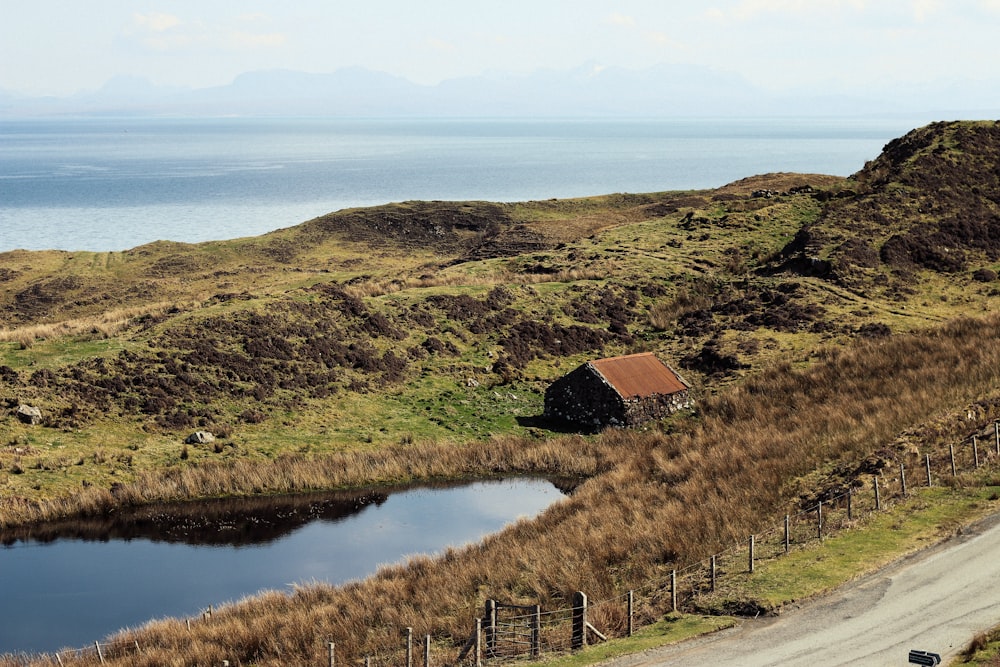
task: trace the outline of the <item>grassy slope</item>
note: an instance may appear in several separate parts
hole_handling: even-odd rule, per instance
[[[231,434],[223,455],[272,456],[278,451],[324,451],[425,438],[465,440],[495,433],[521,432],[540,411],[545,383],[590,356],[653,348],[673,360],[700,347],[709,330],[676,337],[669,317],[654,328],[649,318],[681,292],[729,283],[784,245],[805,218],[817,216],[817,203],[805,195],[774,201],[712,201],[713,193],[667,193],[483,207],[505,226],[494,237],[529,235],[539,250],[527,253],[461,261],[464,256],[490,254],[471,244],[464,229],[415,250],[406,240],[368,238],[346,224],[330,229],[338,214],[260,238],[187,246],[159,243],[123,253],[6,253],[0,263],[8,268],[4,294],[9,343],[0,343],[0,361],[21,375],[5,392],[11,410],[20,400],[41,406],[51,429],[24,428],[8,415],[0,424],[8,471],[18,458],[22,473],[6,479],[8,494],[52,496],[67,492],[86,479],[104,486],[148,468],[180,463],[180,438],[199,426]],[[285,326],[304,322],[328,336],[350,337],[360,318],[344,315],[346,304],[316,291],[315,285],[336,285],[363,300],[364,316],[383,315],[393,332],[388,335],[360,331],[353,339],[409,359],[405,373],[391,381],[341,364],[339,381],[317,386],[280,390],[260,402],[252,396],[235,399],[221,390],[193,397],[178,410],[196,413],[208,403],[210,415],[168,422],[163,411],[124,406],[141,400],[151,377],[163,378],[172,393],[177,378],[152,355],[178,356],[200,327],[217,331],[221,319],[277,311],[281,322],[248,323],[244,329],[208,337],[213,349],[238,350],[245,335],[295,337]],[[506,353],[502,340],[513,324],[533,321],[597,331],[604,339],[560,353],[551,340],[539,359],[516,359],[506,373],[491,368]],[[765,329],[731,336],[723,345],[758,349],[760,360],[791,347],[809,347],[818,336],[778,334]],[[135,387],[108,402],[86,387],[110,372],[135,374]],[[468,305],[480,306],[497,285],[505,285],[507,303],[468,318]],[[449,347],[421,358],[410,351],[434,337]],[[465,214],[481,205],[439,204],[433,214]],[[124,350],[142,359],[95,368],[94,359],[120,360]],[[194,372],[211,384],[217,370],[209,363]],[[191,449],[189,462],[217,457],[215,452]],[[386,216],[411,214],[412,204],[383,209]],[[629,330],[626,336],[607,333],[613,317]],[[543,348],[531,331],[521,347]],[[239,418],[249,409],[259,409],[267,418]],[[31,378],[39,369],[57,375],[47,381]],[[344,325],[334,331],[321,329],[327,321]],[[696,214],[694,224],[681,222],[688,211]],[[272,249],[295,247],[293,257]],[[319,305],[320,313],[302,311],[308,304]],[[363,391],[344,390],[354,379]],[[732,274],[719,265],[737,263]]]
[[[859,337],[918,330],[956,317],[994,310],[998,294],[990,284],[972,280],[971,268],[997,268],[991,248],[950,237],[966,264],[943,273],[933,257],[893,252],[880,259],[878,246],[908,229],[900,226],[880,236],[849,221],[863,220],[912,174],[887,158],[854,180],[783,174],[749,179],[715,191],[614,196],[506,205],[479,203],[415,203],[335,214],[263,237],[193,246],[159,243],[122,253],[6,253],[0,257],[1,310],[9,342],[0,344],[3,390],[10,411],[22,400],[43,407],[46,427],[24,427],[9,414],[0,423],[2,502],[65,496],[81,488],[106,489],[163,474],[193,475],[204,469],[295,455],[306,461],[334,452],[377,452],[414,441],[465,453],[462,444],[496,434],[545,435],[548,428],[537,420],[545,383],[593,355],[652,349],[679,366],[705,396],[721,391],[721,403],[706,402],[707,413],[727,414],[732,383],[782,361],[779,374],[818,363],[836,369],[839,360],[822,349]],[[866,456],[854,438],[882,441],[934,414],[897,415],[873,431],[863,407],[832,407],[831,416],[853,415],[826,436],[855,452],[834,457]],[[977,136],[975,161],[997,157],[995,133],[985,124],[937,128],[943,139],[921,143],[917,134],[897,162],[907,165],[964,132]],[[698,466],[695,458],[678,465],[676,445],[653,440],[637,448],[649,459],[624,466],[675,481]],[[568,465],[550,450],[523,465],[529,469],[564,466],[591,474],[625,465],[616,454],[594,453],[596,467]],[[978,397],[984,384],[957,386],[928,409],[953,410]],[[199,426],[227,435],[219,447],[181,449],[180,438]],[[757,519],[741,514],[698,529],[715,541]],[[756,413],[743,429],[774,428],[788,415]],[[831,455],[820,450],[781,474],[801,475]],[[230,487],[191,484],[184,493],[248,492]],[[734,467],[709,469],[706,474],[737,485]],[[631,477],[620,471],[599,485],[620,491]],[[497,468],[499,461],[453,466],[467,474]],[[877,259],[844,241],[848,232],[872,246]],[[808,392],[796,404],[807,411],[827,400]],[[982,187],[969,208],[987,209],[991,189]],[[807,183],[829,195],[790,190]],[[109,377],[126,378],[126,386],[101,385]],[[784,193],[773,197],[752,197],[761,188]],[[331,341],[351,342],[355,350],[333,349]],[[940,176],[949,193],[964,191]],[[343,478],[344,485],[365,480],[363,475]],[[891,182],[871,176],[897,172]],[[702,425],[675,424],[682,433]]]
[[[428,439],[461,442],[500,433],[524,433],[538,426],[545,384],[589,357],[652,349],[681,369],[704,393],[780,358],[807,365],[820,345],[850,340],[865,325],[883,324],[898,332],[992,308],[997,296],[967,279],[929,274],[913,282],[915,295],[905,300],[870,299],[825,278],[771,273],[768,268],[801,228],[821,218],[825,205],[811,192],[755,199],[754,189],[787,190],[807,184],[836,191],[846,185],[831,177],[780,174],[741,181],[718,191],[625,195],[514,204],[408,204],[335,214],[258,238],[193,245],[157,243],[122,253],[7,253],[0,257],[5,276],[2,311],[9,343],[0,342],[0,363],[16,371],[18,381],[4,382],[8,413],[0,423],[0,481],[7,496],[52,498],[70,492],[85,481],[106,487],[151,469],[229,458],[271,458],[283,452],[318,453]],[[345,341],[368,350],[367,357],[330,362],[313,343],[316,339]],[[227,435],[221,448],[189,448],[183,461],[180,440],[198,427]],[[40,406],[49,428],[23,427],[10,414],[20,401]],[[292,358],[266,349],[247,351],[247,340],[267,337],[293,341]],[[205,347],[237,357],[193,361],[183,369],[162,363]],[[257,377],[248,369],[230,383],[219,369],[240,363],[273,371]],[[382,366],[388,352],[406,367],[387,374]],[[128,387],[98,387],[108,375],[127,378]],[[381,237],[359,229],[380,220]]]

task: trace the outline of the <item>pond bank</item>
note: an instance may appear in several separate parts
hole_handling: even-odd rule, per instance
[[[207,607],[304,582],[341,583],[370,576],[382,564],[394,563],[416,554],[431,554],[479,540],[518,518],[534,516],[564,495],[552,482],[538,479],[513,478],[457,485],[453,484],[249,499],[232,499],[141,508],[106,515],[0,532],[0,585],[8,602],[0,612],[0,652],[51,651],[65,645],[84,646],[122,627],[133,627],[159,615],[190,616]]]

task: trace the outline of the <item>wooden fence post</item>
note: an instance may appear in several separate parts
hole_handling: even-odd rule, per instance
[[[848,521],[853,521],[853,487],[849,487],[847,495],[847,515]]]
[[[457,666],[471,653],[476,667],[480,667],[482,660],[481,639],[482,619],[476,617],[475,621],[473,633],[463,646],[453,664]],[[370,667],[367,661],[365,667]]]
[[[949,443],[950,460],[951,466],[951,470],[953,477],[957,475],[955,458],[954,451],[954,445]]]
[[[822,529],[823,523],[823,505],[822,501],[819,501],[817,507],[817,535],[819,540],[822,541],[823,537]]]
[[[671,587],[671,611],[676,613],[678,609],[678,605],[676,569],[672,569],[670,577]]]
[[[750,534],[749,541],[749,547],[748,568],[748,572],[753,573],[754,572],[755,560],[755,536]]]
[[[573,608],[572,629],[571,648],[576,651],[587,646],[587,639],[586,632],[588,623],[587,618],[587,597],[585,593],[578,591],[573,595]]]
[[[904,463],[900,463],[900,470],[901,490],[901,494],[904,498],[907,494]]]
[[[927,486],[930,487],[932,486],[932,480],[930,462],[929,454],[925,454],[925,463],[927,482]]]
[[[413,667],[412,641],[413,633],[412,627],[408,627],[405,629],[406,639],[406,658],[405,663],[406,667]]]
[[[106,664],[105,661],[103,654],[101,650],[99,642],[95,641],[95,648],[101,664]]]
[[[974,457],[974,464],[977,469],[980,467],[980,463],[979,459],[977,437],[973,436],[972,440]]]
[[[634,592],[629,589],[627,596],[627,637],[632,637],[634,630]]]
[[[790,517],[786,513],[784,521],[784,551],[787,556],[790,550]]]
[[[424,643],[424,667],[430,667],[431,636],[432,635],[426,633]]]
[[[488,598],[485,602],[485,606],[483,622],[483,627],[485,643],[485,654],[487,658],[495,657],[497,638],[497,605],[495,600]]]
[[[1000,422],[994,421],[995,441],[995,447],[997,456],[1000,456]]]
[[[540,638],[541,616],[541,605],[535,605],[533,610],[532,619],[532,638],[531,655],[536,658],[540,656]]]
[[[710,559],[710,590],[715,593],[716,587],[716,575],[717,571],[716,566],[716,555],[712,555]]]
[[[878,475],[873,476],[874,485],[875,501],[875,508],[877,511],[881,509],[880,488],[879,490]]]
[[[335,667],[335,642],[328,642],[328,667]]]
[[[475,663],[476,667],[482,667],[483,662],[482,639],[482,619],[478,618],[476,620],[474,645],[475,657]]]

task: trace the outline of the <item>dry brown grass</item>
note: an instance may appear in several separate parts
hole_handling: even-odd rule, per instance
[[[510,437],[495,437],[484,443],[475,443],[462,446],[432,442],[398,444],[376,451],[351,451],[323,457],[289,454],[272,461],[248,460],[177,467],[166,471],[142,473],[132,484],[116,485],[114,492],[100,487],[87,487],[70,496],[50,500],[32,501],[10,496],[0,499],[0,528],[56,519],[77,514],[97,514],[119,505],[131,506],[194,498],[256,495],[393,484],[415,480],[466,479],[515,474],[591,477],[609,469],[625,455],[601,442],[579,437],[552,440]]]
[[[404,290],[446,286],[487,284],[486,283],[463,274],[448,274],[417,278],[409,277],[383,278],[351,283],[344,287],[344,292],[355,298],[371,298],[399,292]]]
[[[0,328],[0,342],[16,342],[24,349],[30,348],[36,341],[83,335],[95,335],[105,338],[110,338],[130,326],[136,318],[148,315],[160,315],[174,308],[185,308],[191,306],[182,306],[174,302],[160,302],[152,304],[126,307],[110,310],[99,315],[69,319],[61,322],[38,324],[13,328]]]
[[[782,172],[777,172],[743,178],[719,188],[716,192],[720,194],[743,195],[748,195],[757,190],[770,190],[780,192],[785,192],[792,188],[807,185],[818,188],[830,188],[844,182],[844,177],[819,174],[806,174]]]
[[[713,304],[713,296],[714,288],[704,281],[698,281],[681,289],[673,299],[657,302],[650,308],[648,320],[650,325],[654,330],[663,331],[669,330],[674,327],[678,318],[687,313],[702,310],[708,310]]]
[[[451,647],[462,644],[485,597],[563,607],[574,590],[584,590],[595,600],[611,598],[624,590],[663,581],[669,569],[700,560],[769,524],[796,499],[787,482],[827,464],[857,462],[876,452],[888,453],[897,436],[927,422],[935,429],[922,431],[929,442],[948,437],[962,439],[1000,417],[1000,399],[993,393],[1000,380],[1000,317],[981,320],[963,319],[931,332],[856,345],[800,372],[780,366],[702,403],[700,418],[680,433],[609,431],[596,438],[563,437],[547,441],[506,437],[475,446],[451,448],[430,444],[396,448],[384,453],[352,454],[321,461],[282,459],[272,468],[184,469],[163,477],[157,492],[129,488],[123,499],[141,503],[159,495],[254,493],[374,480],[519,472],[584,474],[592,476],[572,495],[531,521],[521,521],[477,545],[383,569],[368,580],[337,587],[322,584],[304,587],[289,595],[271,594],[225,607],[210,620],[193,624],[190,632],[178,621],[159,622],[121,636],[144,646],[142,654],[116,663],[135,665],[245,664],[279,665],[315,663],[328,640],[337,641],[338,659],[352,662],[365,655],[383,655],[397,647],[405,626]],[[964,409],[977,401],[972,420]]]
[[[588,280],[606,280],[610,272],[606,270],[602,271],[589,268],[575,268],[573,269],[564,269],[552,274],[515,274],[513,282],[535,283],[556,282],[572,282]]]
[[[602,280],[607,278],[609,272],[592,269],[565,269],[552,274],[538,274],[503,271],[479,274],[451,273],[415,278],[381,278],[352,283],[344,287],[344,292],[355,298],[373,298],[406,290],[450,286],[487,287],[535,284],[553,282],[572,282],[586,280]]]

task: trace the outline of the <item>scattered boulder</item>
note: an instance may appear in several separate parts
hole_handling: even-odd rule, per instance
[[[40,423],[42,418],[41,412],[39,408],[20,403],[16,411],[17,418],[23,423],[31,425],[36,425]]]
[[[982,282],[991,282],[996,281],[998,276],[997,272],[991,269],[982,268],[972,272],[972,278],[977,281]]]
[[[205,431],[196,431],[188,436],[184,441],[185,444],[205,444],[214,442],[216,439],[212,433]]]

